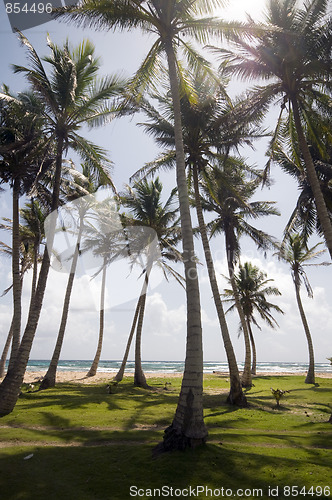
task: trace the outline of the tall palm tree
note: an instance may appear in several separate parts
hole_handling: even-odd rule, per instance
[[[38,264],[41,260],[40,247],[45,236],[44,229],[44,223],[46,215],[45,209],[41,207],[38,201],[32,198],[19,212],[22,223],[19,226],[20,250],[20,293],[22,293],[23,275],[32,267],[32,279],[30,301],[30,305],[33,300],[36,287],[37,278]],[[12,341],[14,332],[13,327],[15,320],[16,311],[14,309],[13,317],[1,358],[0,365],[0,376],[4,377],[5,363],[9,348]],[[1,226],[13,232],[13,221],[8,221],[10,225]],[[9,368],[13,365],[15,358],[12,349],[12,354],[9,361]],[[13,255],[12,249],[10,249],[10,255]]]
[[[253,265],[249,262],[245,262],[243,266],[239,265],[239,270],[235,277],[236,287],[238,291],[242,308],[245,316],[252,346],[253,360],[253,372],[256,373],[256,349],[251,325],[253,324],[261,329],[256,319],[255,312],[272,328],[279,325],[273,317],[271,310],[284,314],[280,307],[268,301],[266,296],[277,296],[281,295],[280,290],[267,284],[273,280],[267,278],[266,273],[262,272],[258,267]],[[223,296],[225,297],[225,302],[234,302],[227,311],[228,312],[235,308],[235,300],[233,288],[231,289],[225,289]]]
[[[241,406],[247,404],[242,390],[240,377],[233,348],[225,318],[203,215],[200,197],[200,180],[206,176],[212,165],[218,161],[231,161],[229,157],[230,151],[251,140],[256,132],[252,123],[248,123],[237,116],[237,110],[226,93],[224,86],[216,78],[199,68],[192,75],[191,86],[196,97],[193,101],[193,96],[183,95],[181,99],[181,110],[184,146],[186,165],[191,175],[193,182],[196,212],[199,224],[199,230],[202,240],[212,293],[215,304],[229,366],[231,386],[228,401]],[[175,163],[174,138],[174,116],[172,103],[168,96],[163,97],[153,96],[159,100],[163,111],[162,115],[147,103],[143,103],[142,107],[150,119],[149,123],[144,125],[148,133],[152,134],[158,143],[168,148],[156,161],[149,164],[135,174],[153,174],[157,169],[164,168],[168,169]],[[242,380],[242,385],[250,385],[250,368],[247,377]],[[246,326],[243,320],[246,334]]]
[[[59,203],[60,182],[63,158],[66,151],[70,147],[77,151],[93,168],[98,169],[102,159],[106,165],[107,160],[100,148],[77,133],[83,124],[98,125],[110,119],[115,108],[109,104],[109,99],[114,97],[123,86],[117,77],[106,77],[97,81],[96,75],[99,69],[99,63],[94,53],[94,48],[90,42],[84,42],[77,48],[72,51],[67,42],[61,49],[48,40],[51,55],[43,59],[52,69],[48,72],[38,54],[24,35],[19,33],[20,40],[27,50],[31,67],[14,66],[15,73],[22,73],[26,76],[33,91],[43,103],[43,118],[47,125],[48,132],[47,137],[48,143],[53,145],[55,157],[55,168],[51,211],[56,211]],[[49,252],[45,250],[40,272],[33,305],[30,309],[26,326],[13,369],[6,376],[0,387],[0,415],[5,415],[11,412],[15,405],[23,379],[41,310],[50,264]],[[51,226],[48,247],[52,248],[54,227]],[[0,97],[7,102],[13,102],[12,98],[2,93]]]
[[[316,244],[313,248],[308,248],[302,236],[298,234],[289,234],[285,239],[278,253],[279,258],[288,263],[290,266],[295,289],[297,303],[306,337],[308,345],[309,357],[309,366],[306,378],[304,383],[315,384],[315,375],[314,352],[312,339],[308,323],[303,306],[300,293],[301,284],[304,284],[309,297],[313,297],[313,292],[304,269],[308,261],[316,258],[326,251],[324,250],[317,250],[321,243]]]
[[[143,180],[135,184],[133,188],[127,187],[127,192],[122,194],[120,198],[122,205],[127,211],[124,215],[123,221],[126,227],[145,227],[153,229],[157,237],[161,254],[156,263],[152,261],[147,263],[146,269],[144,271],[144,282],[135,313],[131,332],[126,349],[124,361],[115,380],[121,380],[136,322],[137,322],[135,351],[135,363],[134,384],[143,387],[148,387],[142,367],[141,360],[141,354],[142,332],[145,309],[146,297],[150,274],[153,264],[158,264],[163,270],[166,278],[169,273],[182,284],[181,278],[177,272],[170,267],[168,261],[176,262],[182,260],[180,252],[176,249],[176,245],[180,238],[180,229],[178,215],[178,207],[174,205],[175,202],[176,190],[173,190],[165,203],[161,203],[163,185],[158,178],[152,181]]]
[[[16,358],[20,342],[22,309],[21,302],[20,250],[19,207],[19,200],[22,195],[27,193],[31,188],[35,178],[41,167],[47,151],[42,151],[43,142],[43,121],[40,115],[41,106],[31,93],[22,93],[17,96],[12,95],[9,91],[8,87],[4,86],[3,92],[0,96],[0,136],[1,140],[0,151],[0,183],[8,183],[12,189],[12,268],[13,310],[12,333],[12,346],[11,363]]]
[[[27,235],[30,231],[20,225],[20,242],[21,240],[20,249],[20,291],[22,294],[23,279],[26,272],[32,267],[34,267],[34,250],[27,241]],[[13,334],[14,315],[13,315],[6,341],[1,355],[0,364],[0,378],[3,378],[5,374],[5,366],[9,350],[12,342]],[[4,255],[8,256],[12,259],[12,248],[4,242],[0,242],[0,252]],[[12,232],[12,227],[13,225],[11,219],[3,218],[6,223],[4,224],[0,224],[0,228]],[[6,295],[13,287],[13,283],[3,292],[2,296]],[[32,279],[31,296],[31,301],[34,293],[34,284]],[[9,360],[9,366],[15,362],[12,355]],[[35,241],[30,232],[28,239]]]
[[[318,114],[314,108],[326,110],[330,101],[331,75],[332,17],[328,16],[329,0],[306,0],[303,6],[297,7],[297,0],[268,0],[266,25],[258,29],[255,35],[248,41],[238,36],[232,37],[236,50],[224,50],[221,56],[224,60],[223,68],[226,73],[238,75],[246,79],[258,79],[269,80],[268,85],[256,87],[251,97],[253,107],[266,108],[277,97],[281,105],[281,110],[275,134],[277,138],[282,116],[285,109],[293,117],[296,136],[303,159],[306,175],[314,197],[317,212],[327,246],[332,258],[332,225],[320,186],[313,160],[305,133],[306,128],[312,131],[311,140],[316,142],[324,150],[324,146],[313,126]]]
[[[215,23],[211,18],[197,19],[198,15],[211,15],[215,6],[221,6],[223,2],[219,0],[208,1],[204,0],[146,0],[142,1],[132,0],[125,1],[117,0],[111,2],[104,0],[96,2],[92,0],[85,0],[77,6],[70,6],[59,10],[57,16],[62,16],[67,20],[79,25],[94,27],[98,29],[129,30],[138,29],[144,33],[152,34],[155,40],[147,56],[132,80],[131,91],[140,96],[153,78],[158,76],[162,61],[162,53],[166,56],[170,87],[174,110],[174,119],[176,154],[176,174],[180,208],[186,287],[187,311],[187,344],[185,368],[178,405],[172,424],[165,433],[162,449],[181,448],[205,442],[207,432],[203,417],[203,365],[202,334],[199,290],[190,213],[188,191],[185,170],[185,158],[183,146],[180,101],[180,84],[185,87],[185,78],[180,70],[181,66],[178,56],[180,49],[184,51],[188,61],[195,65],[202,62],[191,43],[190,39],[205,43]]]
[[[250,179],[239,161],[236,165],[235,160],[224,162],[221,169],[216,167],[206,178],[202,185],[201,205],[204,210],[214,213],[216,217],[210,222],[207,227],[211,237],[221,233],[225,236],[226,255],[230,282],[233,290],[235,305],[239,315],[245,342],[245,357],[244,370],[242,378],[242,383],[246,388],[252,384],[251,377],[252,372],[251,368],[250,329],[245,317],[235,279],[235,265],[239,261],[241,249],[240,240],[242,236],[247,236],[254,242],[259,249],[267,249],[276,246],[273,237],[252,225],[250,219],[256,220],[261,217],[271,215],[280,215],[274,206],[274,202],[264,201],[250,201],[262,180],[257,172],[255,179]]]

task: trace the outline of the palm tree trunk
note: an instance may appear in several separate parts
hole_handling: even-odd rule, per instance
[[[132,340],[135,332],[137,322],[140,309],[141,301],[141,295],[138,300],[133,320],[131,328],[126,347],[123,359],[119,370],[113,380],[117,382],[121,382],[123,378],[124,373],[131,345]]]
[[[151,268],[150,266],[146,271],[145,276],[141,299],[136,333],[135,354],[135,366],[134,381],[134,385],[145,388],[149,388],[143,371],[141,359],[141,343],[143,323],[145,309],[146,297],[148,285],[149,276]]]
[[[56,382],[56,374],[61,352],[68,317],[71,296],[77,265],[83,228],[83,217],[80,218],[79,230],[77,240],[67,284],[63,307],[61,320],[56,343],[49,367],[40,385],[40,390],[44,390],[55,386]]]
[[[0,364],[0,378],[3,378],[5,374],[5,366],[7,357],[12,339],[13,335],[13,319],[11,325],[1,357]]]
[[[22,307],[21,306],[21,293],[22,289],[21,285],[20,264],[20,243],[19,220],[19,193],[20,183],[18,179],[15,179],[13,187],[13,196],[12,198],[13,206],[12,241],[12,270],[13,292],[13,314],[12,327],[13,331],[11,352],[8,370],[12,368],[15,362],[20,344]]]
[[[99,330],[99,335],[97,348],[95,356],[89,371],[87,374],[87,377],[91,377],[96,375],[99,362],[101,354],[103,342],[104,326],[104,320],[105,298],[105,292],[106,278],[107,266],[106,259],[104,259],[102,275],[101,291],[100,304]]]
[[[34,197],[31,198],[32,207],[35,217],[36,222],[38,227],[38,233],[36,237],[34,242],[33,257],[33,271],[31,291],[31,297],[30,302],[32,302],[34,298],[34,296],[36,289],[38,273],[38,261],[40,249],[41,238],[41,232],[40,221],[36,210]]]
[[[249,334],[248,332],[247,325],[242,307],[238,290],[234,277],[233,252],[231,252],[230,244],[226,232],[225,236],[226,244],[226,251],[229,275],[234,297],[235,303],[239,316],[243,332],[245,344],[245,359],[244,368],[241,382],[243,387],[252,387],[251,366],[251,354]]]
[[[163,450],[182,449],[188,446],[193,446],[206,442],[207,432],[203,416],[203,356],[200,300],[198,278],[194,250],[193,235],[190,212],[188,191],[185,167],[185,161],[182,133],[179,86],[178,81],[176,60],[171,38],[166,38],[164,42],[168,64],[170,84],[174,114],[175,143],[176,151],[176,175],[180,209],[183,255],[185,274],[187,314],[187,340],[185,366],[180,395],[175,415],[171,426],[166,429],[163,444]]]
[[[0,378],[3,378],[5,374],[5,366],[7,357],[12,340],[13,336],[13,323],[14,319],[12,317],[12,320],[9,332],[6,341],[2,354],[0,361]],[[34,297],[36,282],[37,274],[38,254],[36,259],[34,254],[33,275],[32,284],[30,298],[30,308]],[[23,279],[23,271],[20,276],[20,283],[21,293],[22,295]]]
[[[32,282],[30,295],[29,312],[29,316],[31,311],[34,306],[35,296],[37,287],[38,273],[38,263],[39,251],[37,248],[37,252],[34,248],[34,254],[33,271]]]
[[[312,340],[308,324],[303,307],[300,295],[300,280],[298,274],[294,271],[294,280],[296,295],[297,302],[302,322],[306,336],[308,345],[309,355],[309,367],[305,381],[305,383],[311,384],[315,384],[315,373],[314,356],[314,352]]]
[[[30,294],[29,313],[34,304],[36,290],[38,275],[38,259],[39,253],[38,249],[34,249],[33,273],[32,278],[31,290]]]
[[[313,193],[317,212],[327,247],[332,259],[332,225],[321,189],[312,158],[302,127],[298,103],[295,97],[291,101],[293,110],[294,120],[299,142],[300,148],[303,155],[304,162],[305,164],[307,177]]]
[[[232,404],[242,406],[246,406],[246,399],[243,393],[241,383],[238,367],[232,343],[230,337],[221,299],[217,281],[205,224],[201,204],[199,189],[199,183],[197,167],[195,164],[193,170],[194,189],[195,195],[196,209],[205,257],[213,297],[216,308],[220,326],[225,349],[228,361],[230,376],[230,393],[227,400]],[[249,360],[249,368],[250,366],[250,358]]]
[[[251,327],[249,319],[247,319],[248,330],[250,338],[252,353],[252,366],[251,371],[252,375],[256,375],[256,349],[255,342]]]
[[[0,386],[0,416],[4,416],[10,413],[14,408],[20,393],[21,384],[22,384],[31,349],[38,323],[42,306],[50,264],[50,258],[46,247],[44,254],[33,304],[29,311],[28,320],[16,358],[13,368],[7,371],[6,376]],[[59,198],[63,145],[64,143],[63,138],[59,138],[57,145],[56,165],[54,179],[54,183],[51,208],[52,212],[57,210]],[[53,246],[55,226],[56,221],[55,217],[50,228],[49,248]]]
[[[39,252],[38,248],[34,248],[34,252],[33,269],[32,281],[31,290],[31,295],[30,302],[34,300],[34,297],[36,289],[38,273],[38,262]]]

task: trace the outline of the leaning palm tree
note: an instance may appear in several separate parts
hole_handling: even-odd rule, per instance
[[[259,173],[251,180],[239,160],[237,162],[228,160],[222,164],[222,168],[215,168],[205,179],[201,187],[201,204],[203,209],[214,214],[213,220],[209,222],[207,228],[211,237],[222,233],[225,238],[226,256],[230,282],[233,290],[235,305],[239,315],[245,342],[245,359],[242,384],[246,387],[251,385],[251,359],[250,340],[252,336],[244,314],[235,279],[235,265],[239,261],[241,249],[240,239],[244,236],[249,237],[256,245],[258,249],[275,248],[275,241],[271,236],[251,224],[250,219],[256,220],[261,217],[280,214],[274,206],[274,202],[264,201],[250,201],[261,181]]]
[[[288,263],[291,269],[292,277],[294,283],[297,303],[306,337],[308,345],[309,357],[309,366],[306,378],[304,383],[315,384],[314,348],[308,323],[303,306],[300,293],[301,284],[304,284],[309,297],[313,297],[313,292],[306,274],[304,267],[311,264],[306,264],[308,261],[316,258],[323,254],[326,250],[317,250],[321,243],[317,244],[311,248],[308,248],[302,236],[298,234],[289,234],[282,244],[278,253],[278,257],[282,260]]]
[[[34,266],[34,258],[33,254],[34,252],[26,241],[24,244],[21,240],[20,249],[20,292],[22,291],[23,279],[27,271]],[[5,367],[7,358],[13,337],[14,313],[2,353],[0,361],[0,378],[3,378],[5,374]],[[11,258],[12,260],[12,248],[4,242],[0,242],[0,253]],[[12,221],[8,219],[4,218],[5,224],[0,224],[0,229],[10,230],[12,233]],[[2,296],[6,295],[13,287],[13,284],[4,290]],[[8,365],[13,364],[14,360],[11,355]],[[31,300],[34,292],[33,284],[32,283],[31,292]],[[20,226],[20,235],[22,235],[22,226]],[[24,238],[26,238],[26,232],[24,232]]]
[[[246,79],[261,79],[270,81],[264,86],[258,86],[252,93],[251,100],[253,108],[259,107],[266,109],[275,98],[279,99],[281,110],[275,133],[277,138],[282,117],[284,110],[293,116],[296,136],[303,159],[306,175],[314,197],[317,213],[327,246],[332,258],[332,225],[320,186],[305,131],[310,131],[310,141],[315,143],[324,150],[324,141],[320,138],[315,125],[321,111],[327,112],[330,105],[331,77],[331,55],[332,19],[329,14],[329,0],[306,0],[301,8],[297,6],[297,0],[269,0],[267,8],[266,26],[259,28],[249,41],[235,35],[232,40],[236,51],[215,49],[223,59],[222,68],[228,74],[237,75]]]
[[[54,174],[51,211],[55,212],[58,208],[62,165],[64,155],[68,148],[72,148],[96,170],[102,162],[107,165],[108,161],[100,148],[84,138],[78,132],[83,124],[98,125],[109,120],[114,113],[114,106],[109,104],[109,99],[118,93],[123,84],[115,77],[108,77],[98,80],[96,76],[99,69],[99,62],[95,57],[93,44],[86,41],[72,51],[67,41],[62,48],[57,46],[48,40],[51,55],[43,59],[50,66],[51,72],[47,70],[37,53],[25,36],[19,32],[20,40],[27,50],[31,67],[14,66],[15,72],[25,74],[33,91],[43,104],[43,118],[46,123],[47,135],[47,142],[53,149],[55,157],[55,170]],[[0,387],[0,415],[5,415],[11,412],[16,403],[28,360],[40,315],[45,291],[50,264],[49,252],[45,250],[33,304],[30,309],[24,334],[18,352],[13,370],[8,372]],[[50,228],[50,237],[48,241],[48,249],[53,246],[55,219]],[[11,97],[3,93],[0,97],[7,102],[14,102]]]
[[[104,335],[105,309],[106,278],[108,266],[116,259],[124,254],[126,246],[121,229],[120,217],[117,211],[115,202],[109,196],[100,203],[98,201],[92,209],[92,215],[86,223],[83,238],[82,253],[89,251],[100,261],[99,267],[93,278],[97,277],[101,272],[101,288],[99,314],[99,333],[97,347],[95,355],[87,376],[91,377],[96,375],[101,355]]]
[[[161,199],[163,187],[159,179],[159,177],[150,182],[143,180],[135,184],[133,188],[127,186],[127,192],[122,194],[120,198],[122,205],[127,210],[123,216],[123,220],[125,227],[145,227],[153,229],[157,237],[160,251],[160,255],[157,262],[148,262],[143,274],[144,276],[144,281],[142,289],[135,312],[134,318],[123,361],[118,374],[116,375],[115,380],[121,381],[136,323],[137,321],[135,353],[135,363],[134,384],[143,387],[148,387],[145,376],[143,372],[141,360],[141,350],[143,321],[144,317],[146,298],[150,274],[154,264],[159,265],[162,269],[166,278],[169,274],[182,284],[182,279],[176,271],[169,265],[168,261],[175,262],[182,260],[180,252],[176,249],[176,245],[180,238],[180,230],[178,216],[178,207],[174,205],[175,202],[176,190],[173,190],[164,204]]]
[[[76,270],[81,249],[81,242],[84,231],[84,220],[89,217],[89,212],[96,201],[93,195],[106,181],[112,184],[107,174],[99,167],[103,175],[101,177],[94,174],[89,166],[85,164],[82,167],[82,175],[80,179],[76,179],[76,184],[80,188],[76,191],[68,190],[68,196],[72,202],[65,205],[59,210],[70,214],[70,221],[67,228],[62,219],[61,224],[66,230],[72,233],[70,237],[76,236],[76,239],[72,255],[66,257],[67,261],[71,260],[70,268],[58,334],[49,367],[40,385],[40,390],[46,389],[55,386],[57,369],[63,343],[68,318],[70,303]],[[62,265],[61,261],[58,257],[58,263]],[[81,196],[84,192],[85,196]],[[68,262],[65,264],[67,268]]]
[[[245,262],[243,266],[239,265],[239,270],[235,277],[236,287],[238,291],[242,308],[245,316],[252,346],[253,360],[253,372],[256,373],[256,350],[252,328],[252,324],[261,329],[256,319],[255,313],[272,328],[279,326],[272,314],[272,311],[283,313],[280,307],[268,301],[266,296],[280,296],[281,294],[277,288],[268,284],[273,279],[267,279],[267,275],[258,268],[249,262]],[[224,294],[225,302],[229,302],[233,303],[226,312],[229,312],[235,308],[235,301],[233,288],[231,289],[225,289]]]
[[[215,6],[222,6],[222,0],[207,1],[203,0],[146,0],[111,1],[104,0],[83,0],[79,5],[58,9],[57,17],[62,17],[78,25],[113,30],[139,30],[144,33],[152,34],[154,41],[150,51],[132,80],[130,87],[130,93],[140,97],[154,77],[158,78],[162,62],[162,54],[166,56],[170,87],[174,111],[174,119],[176,154],[176,174],[180,208],[187,305],[187,346],[185,368],[178,405],[172,424],[165,433],[162,449],[182,448],[196,444],[205,442],[207,432],[203,417],[203,366],[202,333],[199,290],[190,213],[188,191],[185,170],[185,158],[183,146],[180,101],[180,85],[185,89],[186,77],[181,71],[181,64],[178,57],[180,50],[184,52],[188,61],[194,66],[202,63],[203,59],[191,44],[190,39],[205,43],[215,24],[211,17],[203,19],[196,17],[202,14],[212,15]]]

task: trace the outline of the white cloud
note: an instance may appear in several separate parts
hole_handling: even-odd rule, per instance
[[[178,334],[185,327],[186,321],[186,312],[185,305],[181,305],[179,308],[169,310],[165,302],[160,293],[155,293],[152,295],[147,297],[146,306],[146,318],[145,327],[146,331],[156,336],[171,337],[175,334]]]

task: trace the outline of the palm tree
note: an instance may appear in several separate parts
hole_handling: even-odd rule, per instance
[[[20,224],[20,237],[21,241],[20,248],[20,291],[22,291],[24,274],[34,265],[34,257],[32,254],[34,251],[26,240],[26,231],[24,231],[24,244],[22,238],[23,226]],[[3,349],[0,361],[0,378],[3,378],[5,374],[5,366],[7,357],[13,337],[13,331],[14,315],[13,315],[6,341]],[[0,252],[4,255],[8,256],[12,259],[12,248],[4,242],[0,242]],[[6,218],[2,218],[7,224],[0,224],[0,228],[12,232],[12,221]],[[3,292],[2,296],[6,295],[13,287],[13,283]],[[9,367],[14,361],[12,355],[9,361]],[[34,292],[33,284],[32,282],[31,293],[31,299]]]
[[[86,225],[83,237],[82,253],[89,251],[95,256],[100,264],[98,269],[93,278],[102,273],[101,282],[101,289],[99,313],[99,334],[96,352],[92,363],[87,375],[89,377],[95,376],[97,371],[101,355],[104,335],[106,277],[108,266],[119,257],[127,257],[127,241],[122,229],[120,218],[115,202],[112,198],[108,197],[101,202],[96,202],[92,208],[92,213],[90,219]]]
[[[218,165],[224,171],[224,163],[233,165],[229,169],[250,169],[241,160],[229,156],[232,150],[237,151],[240,146],[246,144],[250,145],[255,137],[260,137],[265,133],[258,128],[259,115],[251,114],[249,121],[246,110],[246,104],[240,99],[233,102],[227,94],[223,84],[214,76],[199,68],[192,74],[191,87],[196,98],[182,95],[181,102],[184,148],[186,156],[186,164],[192,176],[196,211],[199,224],[199,232],[202,239],[212,292],[217,312],[229,365],[231,385],[228,401],[235,404],[242,405],[246,404],[242,391],[237,365],[224,314],[203,216],[200,195],[200,184],[205,181],[213,166]],[[158,143],[168,148],[174,144],[173,109],[168,97],[152,96],[159,101],[163,110],[163,114],[158,113],[150,104],[143,103],[142,108],[149,116],[150,122],[144,125],[148,133],[153,135]],[[170,168],[175,160],[174,149],[169,149],[155,161],[148,164],[135,174],[145,173],[145,175],[152,174],[159,168]],[[249,338],[245,321],[238,301],[237,301],[246,341],[247,362],[241,384],[248,387],[251,383],[250,372],[250,353]]]
[[[41,167],[47,152],[40,149],[43,145],[42,133],[43,121],[40,115],[41,107],[32,94],[24,93],[14,96],[10,93],[8,87],[4,86],[4,93],[0,95],[0,136],[1,140],[0,151],[0,160],[1,174],[0,183],[9,183],[12,190],[12,273],[13,303],[12,342],[11,364],[16,358],[20,342],[22,309],[21,302],[20,249],[19,204],[20,197],[31,189],[34,180]]]
[[[332,20],[328,14],[329,4],[328,0],[307,0],[302,8],[297,8],[297,0],[269,0],[267,17],[264,29],[260,26],[256,33],[249,42],[235,35],[233,39],[237,51],[226,50],[220,55],[224,60],[223,68],[225,72],[237,75],[247,79],[262,79],[271,81],[268,85],[256,87],[251,98],[253,108],[257,107],[266,108],[276,98],[280,98],[281,110],[275,134],[277,138],[283,113],[286,109],[294,121],[295,132],[305,167],[305,172],[314,197],[317,212],[327,246],[332,258],[332,225],[324,199],[304,130],[311,130],[311,140],[324,149],[323,142],[316,133],[314,123],[319,116],[315,108],[324,110],[328,109],[330,100]]]
[[[146,284],[145,279],[140,296],[137,303],[133,319],[131,327],[126,346],[123,358],[119,369],[117,373],[113,379],[117,383],[122,381],[124,374],[130,350],[131,345],[135,332],[139,314],[140,312],[141,300]]]
[[[128,210],[123,216],[124,225],[128,228],[133,227],[151,228],[155,233],[157,237],[161,254],[156,263],[163,269],[165,277],[170,273],[179,282],[182,284],[182,279],[176,271],[171,268],[167,261],[176,262],[182,260],[180,252],[175,247],[180,238],[180,230],[178,216],[178,207],[174,206],[176,190],[173,190],[164,204],[161,202],[163,185],[157,177],[156,179],[150,182],[143,180],[135,184],[133,189],[127,186],[127,192],[122,194],[120,198],[123,207]],[[148,387],[141,363],[141,341],[147,291],[150,275],[154,262],[148,260],[146,268],[144,271],[144,281],[142,289],[137,305],[131,330],[126,349],[124,359],[115,380],[120,381],[122,377],[136,323],[137,322],[135,352],[135,365],[134,384],[143,387]]]
[[[44,241],[45,235],[44,224],[47,214],[47,209],[41,206],[38,200],[32,197],[30,202],[26,203],[25,207],[20,210],[20,214],[22,221],[21,232],[21,241],[28,251],[31,247],[32,257],[32,268],[33,272],[31,290],[31,300],[33,300],[36,288],[37,280],[38,263],[41,261],[41,252],[40,248]]]
[[[274,206],[274,202],[264,201],[250,201],[261,181],[259,172],[254,179],[249,180],[245,168],[238,159],[237,165],[234,160],[223,163],[222,168],[215,168],[206,178],[202,185],[202,191],[201,204],[203,209],[213,213],[217,216],[207,226],[211,237],[221,233],[225,236],[226,255],[230,282],[233,290],[235,305],[238,312],[245,341],[245,360],[242,381],[243,386],[247,387],[251,386],[251,368],[250,331],[243,310],[235,279],[235,266],[239,259],[241,250],[240,242],[241,236],[247,236],[253,241],[259,249],[267,249],[275,246],[274,239],[263,231],[254,227],[248,220],[252,219],[256,220],[263,216],[280,215]]]
[[[290,266],[295,289],[297,303],[306,337],[308,345],[309,355],[309,366],[306,378],[304,383],[315,384],[315,376],[314,353],[313,345],[309,327],[301,299],[300,292],[301,284],[304,283],[309,297],[313,297],[313,292],[309,282],[304,268],[309,260],[314,259],[321,255],[326,250],[317,250],[321,242],[310,248],[308,248],[302,236],[298,234],[289,234],[285,239],[278,253],[279,258],[287,262]]]
[[[118,258],[130,258],[132,267],[138,261],[142,267],[142,251],[146,246],[149,250],[149,245],[153,248],[153,240],[156,234],[154,230],[146,230],[143,225],[137,225],[132,232],[131,227],[136,221],[122,214],[123,229],[117,218],[118,214],[113,212],[114,202],[106,199],[102,206],[95,207],[97,224],[91,224],[85,231],[84,245],[81,252],[92,251],[94,256],[101,260],[101,264],[93,278],[102,272],[99,324],[99,335],[96,353],[87,376],[91,377],[96,374],[102,349],[104,330],[104,320],[106,277],[107,267]],[[148,388],[141,364],[141,336],[148,280],[154,259],[148,253],[147,259],[143,267],[144,282],[137,306],[125,353],[119,372],[114,378],[118,383],[122,380],[132,340],[138,320],[135,356],[135,385]],[[171,270],[172,274],[179,279],[176,273]]]
[[[89,165],[82,165],[82,177],[76,181],[80,188],[77,192],[68,192],[70,199],[73,203],[70,203],[61,208],[60,211],[70,212],[70,216],[73,220],[72,228],[66,227],[71,233],[76,235],[76,241],[73,252],[71,256],[66,255],[67,261],[71,259],[71,264],[68,279],[64,300],[60,324],[56,342],[50,364],[40,386],[40,390],[46,389],[55,386],[57,369],[60,356],[68,318],[71,297],[77,265],[79,256],[81,252],[81,242],[84,231],[84,219],[89,216],[88,212],[95,203],[95,199],[92,195],[106,182],[111,183],[108,176],[105,171],[101,177],[94,175],[90,166]],[[81,196],[83,191],[86,196]],[[99,172],[102,172],[102,166]]]
[[[292,132],[293,128],[292,123],[287,122],[281,131],[285,139],[277,143],[273,152],[273,160],[281,167],[283,171],[290,175],[298,185],[299,195],[294,209],[285,228],[285,235],[294,232],[299,233],[305,242],[316,232],[321,238],[323,234],[317,213],[313,193],[310,185],[306,176],[302,158],[297,143],[294,139]],[[332,140],[325,133],[326,149],[324,153],[312,143],[310,147],[310,151],[314,162],[316,172],[328,211],[331,219],[332,215],[332,191],[331,187],[332,173]]]
[[[40,246],[45,243],[45,234],[44,223],[50,208],[51,193],[48,188],[48,184],[51,184],[51,173],[46,172],[40,183],[35,184],[33,189],[38,199],[31,197],[31,201],[26,203],[24,208],[20,209],[20,216],[22,224],[20,224],[20,249],[21,255],[20,259],[21,289],[22,289],[23,276],[32,266],[32,279],[30,301],[30,307],[32,307],[38,276],[38,264],[42,261],[42,256],[40,252]],[[84,165],[82,174],[76,171],[73,164],[71,162],[70,167],[63,165],[60,190],[61,194],[61,204],[64,204],[64,197],[68,199],[74,199],[78,196],[82,196],[88,192],[81,183],[90,182],[84,175],[86,172]],[[0,377],[2,378],[5,373],[5,363],[13,335],[12,323],[11,325],[1,357],[0,364]],[[3,218],[6,224],[1,224],[0,228],[12,233],[12,220]],[[12,248],[0,241],[1,251],[12,258]],[[5,290],[4,294],[11,290],[12,285]],[[14,361],[11,359],[8,366]]]
[[[43,118],[46,123],[49,132],[47,136],[49,146],[54,144],[55,158],[55,168],[51,211],[56,212],[59,202],[60,183],[63,157],[69,146],[77,151],[93,168],[98,169],[102,160],[107,166],[107,160],[101,149],[79,135],[78,131],[83,124],[98,125],[108,120],[113,113],[114,108],[108,104],[109,99],[118,93],[123,84],[115,77],[106,77],[98,81],[96,77],[99,67],[98,59],[94,57],[94,48],[90,42],[83,42],[76,50],[71,50],[67,41],[62,49],[48,40],[51,55],[43,60],[50,65],[51,69],[49,75],[35,50],[25,36],[19,32],[19,38],[28,51],[31,67],[14,66],[15,72],[24,74],[27,78],[33,91],[43,103]],[[33,305],[30,309],[25,330],[16,359],[15,365],[12,371],[8,372],[0,387],[0,415],[5,415],[11,412],[16,403],[19,391],[24,375],[40,314],[50,265],[49,253],[45,250],[40,272]],[[53,245],[54,224],[50,229],[49,248]],[[12,98],[5,94],[1,94],[1,98],[7,102],[13,102]]]
[[[228,96],[222,83],[199,68],[193,75],[191,83],[195,100],[184,94],[181,99],[181,110],[184,146],[186,165],[192,177],[193,182],[196,212],[199,224],[199,230],[202,240],[212,293],[215,304],[229,366],[231,385],[228,400],[231,404],[246,405],[246,400],[242,390],[240,377],[234,352],[225,318],[206,229],[202,209],[200,197],[200,180],[207,176],[212,164],[219,160],[230,161],[229,156],[230,150],[239,147],[241,143],[250,142],[254,134],[254,127],[236,116],[236,109]],[[168,96],[163,97],[153,96],[158,99],[164,111],[162,115],[147,103],[142,103],[142,108],[149,115],[150,123],[144,125],[148,133],[152,134],[158,143],[168,148],[155,162],[151,162],[135,174],[153,174],[157,169],[164,168],[168,169],[175,164],[174,137],[174,117],[173,108]],[[242,385],[250,385],[250,380],[242,379]],[[246,324],[244,328],[246,333]]]
[[[22,293],[22,287],[24,274],[32,267],[32,279],[30,301],[30,305],[33,300],[36,287],[38,266],[41,259],[40,251],[40,247],[45,236],[44,231],[44,223],[46,215],[45,211],[40,205],[38,201],[32,198],[19,212],[22,222],[19,226],[20,248],[20,293]],[[15,314],[14,310],[13,317],[1,358],[0,365],[0,377],[3,377],[5,372],[5,363],[10,345],[13,337],[13,329]],[[7,219],[2,219],[8,223],[0,226],[7,230],[13,231],[13,222]],[[9,363],[10,368],[14,362],[14,357],[11,355]],[[11,249],[7,247],[7,251],[12,258],[13,253]],[[13,285],[5,291],[5,294]]]
[[[133,79],[130,89],[137,96],[141,96],[148,84],[158,75],[162,61],[161,54],[166,54],[169,79],[174,112],[174,121],[176,152],[176,174],[180,208],[186,287],[187,311],[187,346],[185,368],[178,405],[172,424],[165,432],[162,450],[177,449],[205,442],[207,432],[203,417],[203,359],[199,288],[194,250],[193,235],[185,170],[185,158],[183,146],[180,101],[180,83],[185,88],[185,76],[180,72],[181,65],[177,57],[181,47],[193,66],[203,62],[190,42],[190,38],[205,43],[214,26],[212,18],[200,19],[196,17],[201,14],[212,14],[215,7],[222,4],[222,0],[214,0],[210,2],[203,0],[144,0],[112,1],[102,0],[97,3],[93,0],[84,0],[79,5],[58,9],[57,17],[62,16],[76,24],[109,30],[138,29],[155,37],[152,47]]]
[[[239,265],[239,270],[235,277],[236,287],[238,291],[242,308],[245,316],[252,346],[253,360],[253,372],[256,373],[256,349],[251,325],[253,324],[261,329],[254,314],[257,313],[271,328],[275,328],[278,324],[272,315],[271,311],[275,311],[284,314],[280,307],[267,301],[266,296],[281,296],[280,292],[276,287],[272,287],[267,284],[274,280],[268,279],[266,273],[262,272],[258,267],[253,265],[249,262],[245,262],[243,266]],[[235,306],[234,290],[233,289],[225,289],[223,296],[225,297],[225,302],[234,302],[227,311],[231,311]]]

